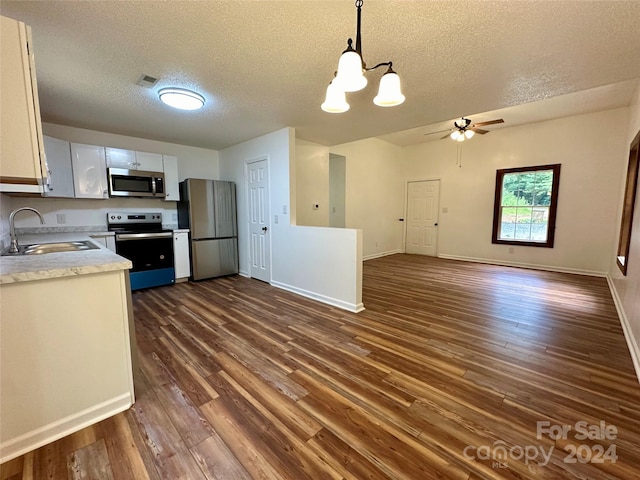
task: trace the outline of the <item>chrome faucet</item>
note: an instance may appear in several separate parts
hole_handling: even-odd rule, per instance
[[[14,219],[15,215],[21,211],[31,211],[37,214],[40,218],[41,225],[46,223],[41,213],[35,209],[30,207],[21,207],[11,212],[10,217],[9,215],[10,235],[11,242],[10,244],[9,253],[18,253],[19,250],[18,245],[17,236],[15,232]]]

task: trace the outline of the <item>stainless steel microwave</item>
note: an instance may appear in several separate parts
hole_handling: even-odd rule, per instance
[[[109,195],[112,197],[146,197],[165,198],[166,193],[164,177],[164,173],[160,172],[153,172],[115,168],[108,168],[108,173]]]

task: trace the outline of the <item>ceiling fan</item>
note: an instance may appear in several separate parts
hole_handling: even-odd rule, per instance
[[[490,131],[479,128],[478,127],[502,123],[504,123],[504,119],[497,119],[489,121],[474,123],[472,123],[470,119],[463,117],[454,122],[454,128],[452,129],[438,131],[425,134],[426,135],[441,133],[446,131],[451,132],[440,138],[443,139],[449,137],[460,142],[472,138],[477,133],[483,135]]]

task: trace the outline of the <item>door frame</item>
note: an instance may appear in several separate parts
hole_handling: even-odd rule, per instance
[[[267,224],[269,239],[268,252],[267,252],[269,264],[269,284],[272,284],[272,269],[273,265],[272,258],[272,241],[273,237],[271,234],[272,227],[271,222],[271,177],[270,158],[268,154],[244,160],[244,181],[246,200],[247,204],[246,213],[247,236],[246,251],[248,263],[247,264],[247,272],[248,278],[252,278],[251,259],[251,240],[250,236],[251,222],[251,214],[250,210],[251,206],[250,200],[249,177],[248,173],[250,164],[266,161],[267,167],[267,182],[269,189],[269,193],[267,201],[268,206],[267,219]]]
[[[438,227],[440,227],[440,217],[441,209],[440,202],[442,194],[442,180],[439,176],[435,178],[427,178],[406,180],[405,184],[404,195],[403,233],[402,246],[402,253],[406,253],[406,246],[408,218],[408,197],[409,183],[412,183],[428,181],[439,181],[440,185],[438,195]],[[438,257],[439,247],[439,234],[440,228],[436,232],[436,253],[435,257]]]

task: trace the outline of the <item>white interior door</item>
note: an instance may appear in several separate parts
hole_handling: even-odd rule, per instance
[[[437,237],[439,202],[439,196],[440,180],[428,180],[430,181],[408,182],[406,241],[405,249],[406,253],[435,256],[437,252]]]
[[[262,160],[255,162],[247,163],[247,187],[248,192],[250,249],[249,256],[251,277],[267,282],[271,281],[270,258],[269,189],[268,160]]]

